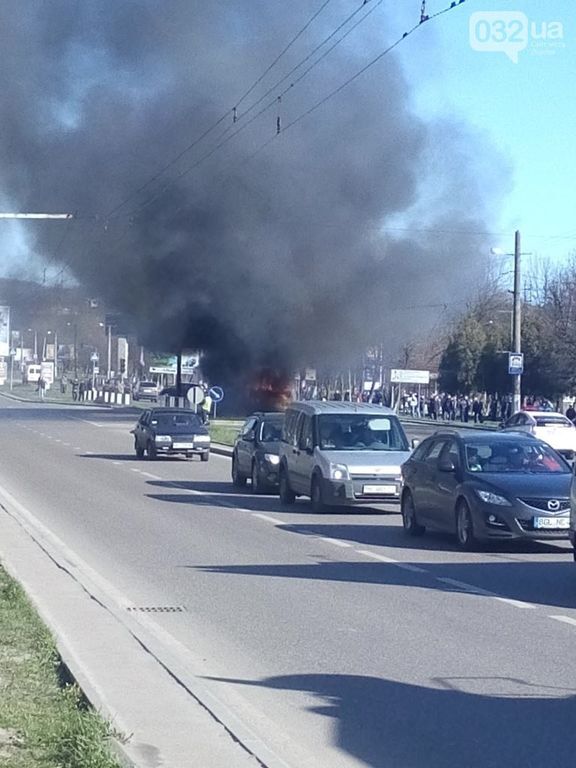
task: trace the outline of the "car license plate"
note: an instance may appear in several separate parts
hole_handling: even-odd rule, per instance
[[[363,485],[363,494],[367,495],[371,494],[375,494],[398,495],[398,489],[396,485]]]
[[[568,517],[555,518],[551,517],[538,517],[534,519],[534,528],[539,529],[568,529],[569,527],[570,521]]]
[[[185,443],[174,443],[173,446],[176,449],[190,449],[194,448],[194,444],[192,443],[187,442]]]

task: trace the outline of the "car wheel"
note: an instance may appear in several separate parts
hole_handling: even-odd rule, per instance
[[[425,533],[425,527],[418,522],[414,501],[411,492],[405,492],[402,498],[401,507],[402,519],[404,531],[409,535],[414,537],[421,536]]]
[[[201,453],[201,461],[204,462],[208,462],[209,460],[209,453],[208,451]]]
[[[456,530],[457,540],[460,548],[466,551],[473,551],[477,545],[477,540],[474,533],[473,522],[471,512],[467,502],[461,499],[457,506],[456,513]]]
[[[285,505],[291,505],[295,503],[296,495],[291,489],[287,472],[284,468],[280,470],[279,485],[279,494],[281,503]]]
[[[153,441],[148,441],[146,449],[147,457],[150,460],[156,460],[157,458],[157,451],[155,445],[151,442]]]
[[[137,440],[135,438],[134,444],[134,448],[136,455],[138,458],[142,458],[144,455],[144,449],[140,447],[140,446]]]
[[[245,486],[247,478],[239,472],[237,459],[234,453],[232,459],[232,467],[231,471],[232,475],[232,481],[234,486],[240,488]]]
[[[311,494],[310,494],[312,509],[315,514],[321,514],[326,512],[327,508],[324,502],[323,498],[321,478],[319,475],[315,475],[312,480],[311,487]]]

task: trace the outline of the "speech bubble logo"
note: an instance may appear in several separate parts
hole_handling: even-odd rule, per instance
[[[479,12],[471,14],[469,26],[470,44],[475,51],[504,53],[513,62],[518,64],[519,53],[528,47],[529,37],[529,19],[522,11],[499,11]]]

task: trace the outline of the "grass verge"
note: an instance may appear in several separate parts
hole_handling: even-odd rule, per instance
[[[209,429],[212,442],[222,444],[222,445],[233,446],[240,429],[242,422],[240,421],[236,421],[229,423],[223,422],[211,422]]]
[[[20,587],[0,565],[0,765],[6,768],[119,768],[119,764],[110,752],[108,741],[112,733],[110,728],[86,703],[77,686],[65,681],[64,671],[53,640]]]

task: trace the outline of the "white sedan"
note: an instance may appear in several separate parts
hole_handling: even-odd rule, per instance
[[[573,462],[576,455],[576,426],[565,416],[557,412],[539,411],[519,411],[509,418],[503,425],[503,429],[509,431],[521,431],[531,434],[547,443],[567,460]]]

